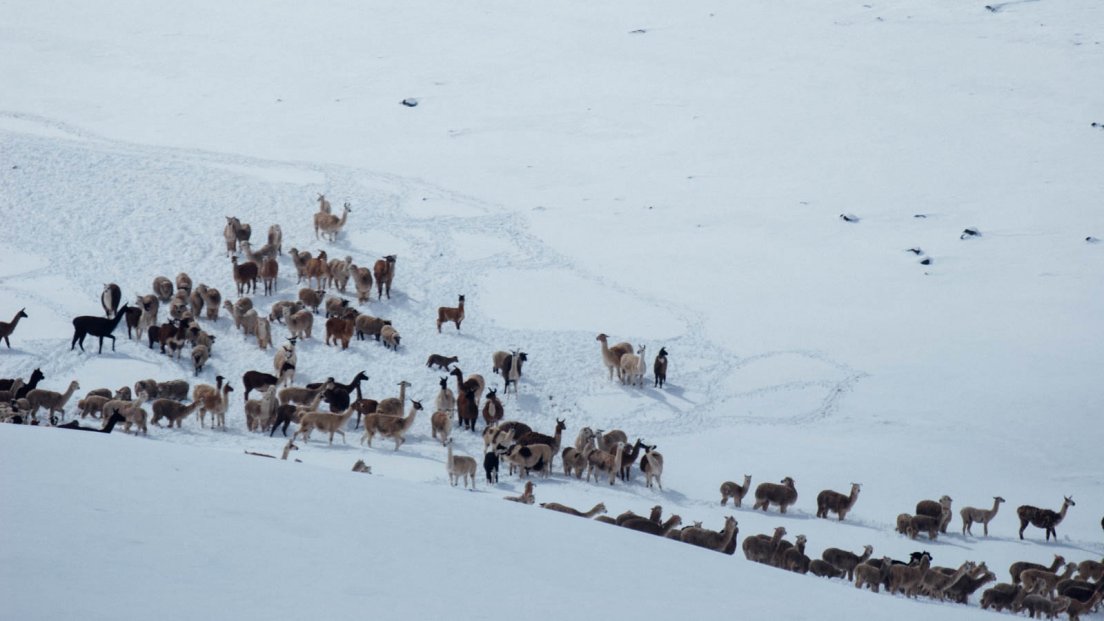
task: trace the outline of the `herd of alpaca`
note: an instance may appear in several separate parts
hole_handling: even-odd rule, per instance
[[[104,316],[76,316],[71,347],[83,350],[86,336],[110,339],[115,352],[115,329],[125,321],[129,338],[148,338],[148,347],[177,358],[190,345],[192,370],[197,377],[212,358],[216,337],[202,328],[201,321],[216,323],[223,307],[238,330],[264,350],[275,348],[272,372],[246,370],[241,382],[247,431],[272,434],[295,423],[298,427],[284,446],[284,459],[314,432],[343,437],[355,414],[354,430],[363,424],[361,443],[371,447],[377,435],[392,439],[396,452],[406,441],[423,403],[405,396],[410,383],[400,382],[398,396],[376,401],[362,396],[361,384],[369,379],[363,371],[346,385],[332,379],[303,387],[293,386],[298,362],[296,342],[312,338],[315,314],[325,313],[325,344],[347,349],[355,334],[359,341],[367,335],[395,352],[403,341],[391,321],[362,313],[355,307],[369,302],[374,282],[378,300],[390,299],[397,256],[386,255],[369,268],[356,266],[351,257],[340,259],[289,249],[288,255],[302,287],[295,300],[279,300],[265,315],[245,293],[256,295],[256,280],[263,280],[265,296],[276,294],[283,230],[274,224],[263,247],[250,246],[251,226],[229,216],[223,233],[238,301],[223,300],[220,291],[181,272],[175,279],[155,277],[151,293],[137,295],[133,306],[123,301],[119,285],[106,283],[101,298]],[[581,428],[570,446],[562,440],[568,422],[559,418],[550,433],[537,432],[524,422],[505,420],[504,402],[479,374],[464,374],[457,356],[430,354],[425,366],[445,371],[429,422],[432,437],[442,443],[449,483],[475,489],[479,461],[454,452],[454,428],[475,432],[481,412],[483,419],[483,466],[488,484],[497,484],[500,461],[526,482],[523,495],[506,499],[534,505],[532,475],[551,477],[558,456],[564,476],[610,485],[631,482],[634,464],[640,469],[646,486],[662,489],[663,455],[639,438],[632,443],[623,431]],[[63,392],[37,387],[46,377],[36,368],[28,379],[0,380],[0,419],[37,424],[40,410],[60,428],[109,432],[119,425],[127,432],[147,434],[150,428],[180,429],[193,413],[203,429],[210,413],[212,429],[224,429],[234,387],[220,374],[215,385],[143,380],[117,390],[95,389],[76,402],[80,418],[100,418],[100,428],[60,422],[80,385],[74,379]],[[870,546],[860,555],[830,547],[815,561],[805,555],[806,537],[787,542],[783,528],[742,540],[746,558],[793,571],[854,580],[856,586],[961,601],[994,577],[983,564],[946,568],[932,567],[930,555],[922,554],[909,563],[873,558]],[[1088,610],[1101,600],[1101,579],[1091,561],[1063,566],[1059,558],[1052,568],[1023,566],[1014,571],[1010,598],[1001,584],[986,591],[982,604],[1041,612]],[[661,520],[659,506],[649,518],[627,512],[615,519],[606,517],[603,503],[585,512],[552,502],[539,505],[545,509],[591,518],[733,555],[739,528],[731,515],[719,531],[683,525],[680,515]],[[647,347],[621,342],[610,345],[606,334],[597,335],[609,381],[616,373],[622,385],[644,387]],[[918,502],[915,513],[898,516],[898,530],[913,539],[922,533],[933,539],[948,530],[952,501],[946,497]],[[783,514],[798,501],[795,479],[786,476],[779,482],[762,482],[754,489],[754,509],[768,511],[773,504]],[[1018,508],[1020,539],[1029,524],[1044,530],[1047,542],[1074,502],[1068,496],[1059,511],[1025,505]],[[503,379],[503,399],[517,389],[528,354],[518,349],[493,353],[491,370]],[[845,520],[857,501],[861,485],[852,482],[849,494],[825,489],[816,496],[817,517]],[[320,194],[314,221],[316,238],[334,242],[352,210],[347,202],[340,217],[333,215],[328,201]],[[985,536],[1004,499],[996,496],[991,508],[961,508],[963,536],[980,522]],[[731,499],[738,508],[752,487],[750,474],[741,483],[726,481],[720,487],[722,507]],[[457,307],[439,307],[435,328],[451,322],[458,331],[465,317],[465,295],[459,295]],[[669,351],[662,346],[652,361],[653,388],[666,387]],[[0,322],[0,338],[6,343],[27,314],[21,308],[10,322]],[[356,302],[342,297],[351,278],[357,295]],[[289,333],[282,343],[271,331],[282,323]],[[168,314],[163,323],[158,316],[162,306]]]

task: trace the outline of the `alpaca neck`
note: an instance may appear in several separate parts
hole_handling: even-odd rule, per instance
[[[115,426],[122,418],[119,414],[115,414],[108,420],[106,425],[101,431],[105,433],[111,433],[111,432]]]
[[[610,469],[609,480],[610,484],[612,485],[620,468],[624,447],[623,443],[619,443],[615,452],[613,463],[613,467]]]
[[[742,487],[742,490],[746,493],[748,490],[750,486],[751,477],[749,475],[745,475],[744,479],[744,483]]]
[[[857,499],[858,493],[859,495],[859,490],[858,486],[853,485],[847,504],[848,507],[852,506]]]
[[[990,512],[990,517],[995,516],[999,509],[1000,501],[996,499],[994,499],[993,507],[992,508]]]
[[[60,404],[63,405],[68,402],[68,401],[77,388],[78,384],[74,381],[75,382],[71,382],[66,392],[63,394],[61,396]]]
[[[723,537],[721,546],[716,549],[721,550],[726,548],[730,545],[732,540],[735,535],[735,520],[726,520],[725,530],[722,533]],[[804,544],[802,542],[801,547],[802,554],[803,552]]]
[[[599,504],[595,505],[592,509],[581,515],[589,519],[602,512],[603,508],[604,508],[600,502]]]
[[[1057,519],[1055,520],[1055,524],[1063,520],[1069,507],[1069,503],[1064,502],[1061,509],[1057,515]]]
[[[858,563],[862,563],[868,560],[872,553],[872,548],[864,548],[864,552],[859,558]]]
[[[19,311],[15,316],[8,327],[9,333],[15,329],[19,322],[22,316],[23,311]]]
[[[403,432],[407,431],[412,425],[415,419],[418,408],[412,406],[412,407],[407,416],[403,421]],[[352,410],[350,407],[349,414]],[[451,445],[450,447],[450,453],[451,451]]]

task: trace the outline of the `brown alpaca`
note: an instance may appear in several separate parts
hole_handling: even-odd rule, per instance
[[[436,323],[438,332],[441,333],[441,328],[443,323],[450,321],[454,323],[458,331],[464,318],[465,295],[459,295],[458,307],[438,307],[438,317]]]
[[[397,259],[396,255],[388,255],[383,258],[376,261],[373,266],[373,273],[375,277],[377,288],[378,298],[382,299],[385,293],[387,298],[391,298],[390,293]]]
[[[326,345],[330,345],[332,339],[335,346],[339,340],[343,350],[347,349],[352,338],[355,324],[354,320],[337,317],[333,317],[326,321]]]
[[[533,491],[534,487],[532,481],[527,481],[523,492],[521,496],[512,496],[504,497],[505,500],[522,503],[523,504],[534,504],[535,498]]]
[[[540,503],[541,507],[547,509],[579,517],[583,517],[589,519],[597,515],[606,513],[607,510],[604,504],[600,502],[588,511],[583,512],[568,506],[558,503]]]
[[[1028,505],[1018,507],[1017,512],[1021,525],[1019,531],[1019,536],[1022,541],[1024,531],[1029,524],[1044,529],[1046,534],[1046,538],[1048,542],[1052,534],[1057,541],[1055,528],[1064,518],[1069,507],[1076,505],[1071,497],[1065,497],[1061,510],[1057,512]]]
[[[735,538],[738,531],[736,518],[727,515],[723,530],[719,532],[697,527],[690,527],[683,529],[680,535],[680,541],[716,551],[722,551],[729,546],[730,542]]]
[[[264,288],[264,295],[273,295],[276,291],[276,285],[279,269],[279,265],[275,258],[270,257],[263,260],[260,269],[260,274]]]
[[[233,278],[237,286],[237,292],[240,297],[247,291],[255,294],[256,283],[259,273],[259,267],[255,262],[249,261],[242,263],[238,263],[238,258],[236,255],[230,258],[233,266]]]
[[[857,499],[861,485],[853,482],[849,496],[832,490],[823,490],[817,497],[817,517],[828,519],[828,512],[836,512],[838,516],[839,521],[843,521],[846,515],[850,510]]]
[[[728,499],[732,497],[735,507],[741,507],[743,497],[745,497],[750,488],[751,476],[745,474],[743,485],[740,485],[732,481],[725,481],[720,487],[720,492],[722,496],[721,505],[725,506]]]
[[[17,312],[11,322],[0,322],[0,337],[6,344],[9,349],[11,348],[9,337],[14,331],[18,324],[20,319],[29,317],[25,314],[25,309],[22,309]]]
[[[601,351],[604,363],[609,371],[609,379],[612,380],[614,371],[616,368],[619,379],[622,377],[620,366],[621,357],[634,351],[631,344],[627,342],[621,342],[611,346],[608,345],[608,336],[603,333],[595,337],[601,344]]]

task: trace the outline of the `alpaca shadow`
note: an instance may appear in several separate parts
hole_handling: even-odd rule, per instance
[[[1070,541],[1050,541],[1050,542],[1026,539],[1021,541],[1017,538],[1008,540],[1014,542],[1020,541],[1023,545],[1034,545],[1057,549],[1073,550],[1086,553],[1092,555],[1100,555],[1100,547],[1089,544],[1081,544]]]

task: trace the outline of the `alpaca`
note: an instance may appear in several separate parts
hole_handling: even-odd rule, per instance
[[[115,426],[120,422],[124,421],[125,417],[121,414],[115,413],[107,420],[102,428],[88,427],[80,426],[78,422],[74,420],[68,423],[56,425],[57,428],[106,433],[111,433]]]
[[[608,481],[610,485],[613,485],[618,474],[619,466],[625,446],[625,442],[619,442],[612,453],[599,449],[590,450],[585,454],[588,462],[587,469],[587,481],[590,482],[592,474],[596,483],[600,472],[608,472]],[[644,468],[644,463],[642,462],[640,467]]]
[[[654,387],[663,388],[665,384],[668,365],[668,353],[665,348],[661,348],[654,361],[653,365],[654,383]]]
[[[391,300],[391,287],[395,271],[396,255],[388,255],[374,262],[373,271],[377,286],[378,298],[382,299],[386,289],[386,297]]]
[[[860,589],[864,586],[869,586],[870,590],[875,593],[879,592],[882,585],[888,583],[890,569],[893,565],[893,560],[889,557],[883,557],[881,564],[861,563],[854,568],[854,579],[855,587]]]
[[[645,446],[645,454],[641,459],[640,468],[645,474],[647,487],[652,487],[653,479],[658,487],[662,491],[661,477],[664,463],[662,454],[655,450],[656,446],[653,445],[649,446]]]
[[[385,414],[378,411],[364,417],[364,426],[365,430],[361,440],[362,446],[366,441],[370,448],[373,438],[377,433],[383,436],[393,438],[396,452],[405,441],[405,434],[413,424],[417,413],[423,409],[421,403],[412,399],[410,411],[406,417]]]
[[[496,393],[496,389],[492,389],[487,392],[485,401],[482,412],[485,423],[485,429],[496,424],[504,418],[504,411],[502,403],[497,397]]]
[[[771,503],[780,505],[780,512],[785,515],[787,507],[795,503],[798,496],[794,481],[791,477],[786,477],[778,484],[765,482],[758,485],[755,494],[756,501],[752,509],[762,509],[765,513]]]
[[[172,299],[174,291],[172,281],[163,276],[156,276],[152,284],[153,293],[157,296],[161,303],[167,303]]]
[[[489,451],[484,453],[483,465],[488,484],[497,484],[499,480],[500,461],[499,454],[495,451]]]
[[[829,511],[836,512],[839,521],[843,521],[857,499],[862,484],[852,483],[850,494],[846,495],[830,490],[824,490],[817,495],[817,517],[823,518],[827,519]]]
[[[22,309],[17,312],[11,322],[0,322],[0,337],[6,344],[9,349],[11,348],[9,337],[15,330],[21,318],[28,318],[27,314],[25,313],[25,309]],[[117,298],[115,303],[117,306]]]
[[[329,444],[332,445],[335,433],[342,435],[343,443],[347,443],[345,434],[343,429],[354,412],[353,408],[348,408],[343,414],[336,414],[327,412],[311,411],[303,414],[300,420],[300,427],[292,437],[292,441],[297,436],[302,435],[305,442],[309,440],[310,432],[314,429],[329,433]]]
[[[551,448],[553,456],[558,452],[561,445],[562,437],[562,433],[566,428],[565,419],[556,419],[556,424],[553,437],[536,432],[531,431],[516,438],[516,443],[525,446],[536,444],[540,444],[547,445]],[[553,464],[549,462],[548,467],[550,470]],[[615,462],[614,466],[616,469],[617,465]]]
[[[264,259],[260,265],[260,269],[259,273],[261,278],[264,289],[264,295],[271,295],[275,294],[279,271],[279,265],[275,258],[269,257]]]
[[[213,394],[203,394],[200,408],[198,416],[201,424],[201,428],[205,426],[205,417],[208,411],[212,413],[212,429],[218,428],[225,429],[225,414],[229,405],[229,392],[233,391],[232,387],[229,383],[225,383],[221,388],[220,392]]]
[[[116,313],[121,301],[121,289],[116,283],[105,283],[101,298],[101,303],[104,309],[106,318],[113,318]]]
[[[484,393],[485,387],[485,380],[480,374],[471,374],[466,379],[460,367],[455,366],[449,374],[457,378],[457,397],[470,389],[475,395],[474,402],[478,413],[480,396]]]
[[[603,333],[597,336],[596,340],[601,341],[601,350],[603,361],[609,372],[609,378],[612,382],[614,370],[617,369],[619,380],[622,377],[620,367],[620,362],[623,355],[633,353],[633,348],[631,344],[627,342],[618,343],[613,346],[608,346],[608,336]]]
[[[604,503],[599,502],[593,508],[588,511],[584,512],[562,504],[561,503],[542,503],[539,505],[543,508],[583,518],[589,519],[597,515],[607,513]]]
[[[441,441],[443,445],[448,441],[451,431],[451,415],[449,411],[437,410],[431,416],[431,436],[435,439]]]
[[[377,403],[376,412],[383,415],[397,416],[401,417],[405,406],[406,390],[411,384],[405,380],[398,383],[400,390],[398,398],[386,398]]]
[[[822,559],[839,570],[844,572],[848,581],[854,580],[856,567],[866,562],[871,556],[873,549],[872,545],[866,545],[862,555],[858,555],[842,549],[833,547],[826,549],[822,553]]]
[[[464,487],[468,486],[469,477],[471,488],[474,492],[475,488],[477,465],[475,459],[469,456],[455,456],[453,452],[453,440],[451,437],[445,444],[447,447],[447,454],[446,469],[452,486],[457,486],[461,477],[463,477]]]
[[[642,345],[637,350],[636,354],[626,354],[622,356],[619,364],[619,368],[622,384],[643,386],[643,378],[646,371],[645,358],[645,354],[646,346]]]
[[[511,469],[515,466],[520,469],[519,475],[526,478],[530,471],[536,471],[542,476],[546,478],[551,474],[550,466],[554,453],[549,445],[537,444],[527,446],[516,444],[504,452],[505,459],[512,464]]]
[[[448,380],[447,376],[439,379],[440,389],[435,399],[435,411],[440,412],[451,413],[456,407],[456,399],[454,393],[449,389],[447,384]]]
[[[73,379],[64,393],[35,388],[27,393],[25,397],[31,409],[30,414],[32,419],[37,420],[37,411],[41,408],[46,408],[49,419],[53,417],[56,412],[63,420],[65,406],[76,390],[80,387],[77,381]]]
[[[717,551],[723,551],[737,535],[738,531],[736,518],[727,515],[723,530],[719,532],[697,527],[689,527],[682,530],[679,538],[682,542]]]
[[[255,294],[256,286],[256,282],[259,276],[259,268],[258,264],[252,261],[247,261],[243,263],[238,263],[238,256],[231,257],[233,277],[237,287],[237,292],[240,297],[246,292]]]
[[[679,527],[682,522],[682,518],[678,515],[672,515],[664,523],[658,523],[648,518],[637,516],[626,519],[618,525],[636,531],[654,535],[666,537],[668,533]]]
[[[1055,528],[1064,518],[1069,507],[1076,505],[1071,497],[1065,497],[1061,510],[1057,512],[1047,509],[1042,509],[1029,505],[1018,506],[1017,512],[1020,522],[1019,536],[1022,541],[1024,531],[1029,524],[1044,529],[1046,534],[1046,540],[1049,541],[1051,534],[1057,539]]]
[[[1053,562],[1049,568],[1040,564],[1023,561],[1014,562],[1009,568],[1009,572],[1011,576],[1013,584],[1019,585],[1021,581],[1021,576],[1023,572],[1033,569],[1044,569],[1052,573],[1058,571],[1058,568],[1066,563],[1064,557],[1060,555],[1055,555]]]
[[[968,506],[961,509],[960,514],[963,523],[962,532],[963,535],[972,534],[971,530],[973,523],[977,522],[982,524],[984,529],[984,535],[988,537],[988,523],[994,518],[998,511],[1000,503],[1006,502],[1001,496],[995,496],[993,506],[990,510],[980,509]]]
[[[742,500],[750,489],[751,475],[744,474],[743,486],[731,481],[725,481],[720,487],[720,492],[722,496],[721,505],[725,506],[728,499],[732,497],[735,507],[742,507]]]
[[[457,330],[460,330],[461,323],[465,317],[464,309],[465,303],[465,296],[459,294],[458,307],[438,307],[438,317],[436,323],[438,333],[441,333],[442,324],[449,321],[453,322]]]
[[[125,304],[116,314],[114,318],[109,319],[95,316],[79,316],[73,319],[74,335],[71,344],[71,351],[79,344],[82,352],[84,352],[83,341],[88,334],[99,338],[99,348],[98,353],[102,353],[103,338],[111,338],[112,351],[115,351],[115,338],[112,333],[129,309],[129,305]]]
[[[505,500],[532,505],[535,501],[535,497],[533,492],[534,486],[533,481],[527,481],[522,495],[518,496],[512,496],[504,497]]]
[[[170,430],[174,427],[181,428],[183,420],[203,404],[197,400],[188,405],[184,405],[178,401],[167,399],[158,399],[152,402],[151,407],[153,414],[150,424],[160,427],[159,421],[163,418],[168,420]]]

